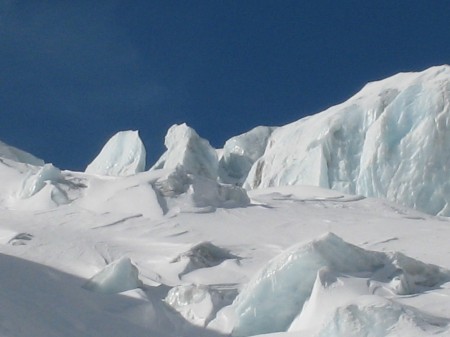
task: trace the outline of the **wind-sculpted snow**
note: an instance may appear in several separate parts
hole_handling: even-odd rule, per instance
[[[275,128],[269,127],[259,126],[241,135],[233,137],[226,142],[223,149],[223,154],[219,162],[219,170],[221,181],[226,183],[230,183],[242,185],[246,178],[254,162],[262,156],[266,148],[267,142],[269,137]]]
[[[36,157],[31,154],[0,141],[0,157],[23,163],[37,166],[41,166],[45,164],[43,160]]]
[[[243,187],[250,188],[290,185],[314,185],[372,197],[380,197],[433,214],[450,216],[450,183],[448,179],[450,172],[450,66],[432,67],[424,72],[399,74],[381,81],[368,84],[358,93],[347,101],[323,112],[277,129],[270,136],[264,155],[252,167]]]
[[[232,305],[236,318],[233,336],[246,336],[287,330],[297,316],[310,306],[314,307],[314,302],[306,305],[308,299],[313,298],[315,282],[320,285],[337,282],[337,275],[342,274],[348,277],[364,278],[362,294],[378,293],[383,294],[410,295],[436,286],[450,279],[450,272],[434,265],[429,265],[405,256],[399,253],[387,254],[380,252],[367,251],[345,242],[334,234],[330,233],[308,243],[294,246],[269,262],[267,266],[254,276],[238,296]],[[320,307],[308,315],[313,318],[321,314]],[[332,306],[331,302],[326,305]]]
[[[127,176],[142,172],[145,170],[146,162],[146,151],[137,131],[122,131],[114,135],[105,145],[97,157],[88,166],[85,172],[91,174],[114,176]]]
[[[188,173],[204,177],[215,180],[218,175],[218,160],[216,152],[206,140],[202,138],[191,128],[185,124],[174,125],[169,129],[165,138],[165,145],[167,150],[152,168],[152,170],[164,168],[167,169],[174,169],[181,165]]]

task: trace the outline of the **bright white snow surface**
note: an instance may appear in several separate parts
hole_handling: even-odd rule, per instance
[[[419,101],[426,107],[439,103],[448,87],[448,67],[437,67],[420,74],[405,74],[370,85],[352,100],[323,114],[276,130],[258,129],[236,140],[235,145],[218,153],[241,153],[236,166],[244,176],[249,165],[243,163],[262,155],[254,164],[249,177],[260,177],[259,188],[247,192],[239,186],[224,184],[220,172],[226,165],[218,160],[215,150],[186,125],[175,126],[166,138],[167,152],[152,170],[123,175],[67,171],[0,152],[0,337],[105,337],[174,337],[268,336],[273,337],[393,337],[450,336],[450,218],[426,214],[385,200],[347,194],[340,191],[305,185],[267,187],[291,176],[286,173],[269,177],[278,164],[269,157],[285,159],[285,169],[304,166],[303,174],[313,181],[328,181],[329,186],[355,192],[362,181],[393,179],[386,190],[397,188],[400,197],[416,181],[418,188],[407,200],[428,200],[425,206],[436,205],[435,213],[448,214],[440,209],[448,180],[442,180],[448,167],[445,135],[447,107],[426,113],[420,114],[413,107]],[[315,144],[310,143],[307,157],[284,156],[293,142],[303,149],[298,129],[307,133],[315,124],[323,131]],[[330,132],[338,125],[344,133],[369,124],[362,148],[359,141],[339,143]],[[361,124],[352,109],[366,99],[387,102],[384,108],[361,116],[374,118]],[[393,82],[400,93],[387,93],[382,97],[368,95]],[[400,98],[404,91],[420,82],[421,94]],[[410,114],[396,115],[390,107],[397,100]],[[256,138],[268,143],[264,151],[258,147],[253,154],[250,145]],[[342,172],[367,177],[356,182],[338,175]],[[333,158],[343,159],[342,170],[333,165]],[[405,175],[401,184],[391,167]],[[349,118],[348,124],[341,121],[346,106]],[[296,161],[302,158],[312,164],[311,169]],[[399,154],[409,154],[415,169],[404,158]],[[428,129],[432,117],[437,128]],[[274,148],[279,148],[280,157],[275,156]],[[347,161],[342,158],[361,158]]]
[[[132,175],[145,170],[146,162],[146,151],[137,131],[122,131],[115,134],[105,145],[99,154],[87,167],[85,172],[91,174],[114,176],[125,176]]]

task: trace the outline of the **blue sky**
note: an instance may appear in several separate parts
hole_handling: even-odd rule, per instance
[[[102,1],[64,0],[30,1],[0,0],[0,140],[28,151],[61,168],[81,170],[92,160],[110,136],[119,130],[138,129],[146,146],[150,165],[163,151],[164,134],[172,124],[186,122],[216,147],[221,147],[226,139],[260,125],[282,125],[339,103],[357,92],[366,82],[383,78],[401,71],[419,71],[431,66],[450,63],[450,4],[449,0],[369,1],[332,0],[326,1],[222,1],[116,0]]]

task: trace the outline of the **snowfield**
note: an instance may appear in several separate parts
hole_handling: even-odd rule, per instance
[[[234,336],[319,337],[450,336],[450,221],[447,217],[448,185],[449,66],[442,66],[417,74],[404,74],[370,85],[349,101],[327,111],[284,127],[260,127],[229,140],[222,151],[217,151],[187,125],[175,125],[169,130],[166,140],[167,151],[149,171],[145,170],[145,149],[136,131],[125,131],[114,136],[84,172],[62,170],[33,156],[0,142],[0,336],[11,337],[91,336],[214,337]],[[362,186],[376,187],[390,193],[372,198]],[[301,141],[312,125],[317,125],[316,140]],[[391,119],[402,131],[392,131]],[[430,113],[427,104],[439,106]],[[439,81],[442,92],[433,91]],[[368,109],[374,99],[376,111]],[[392,200],[390,190],[399,190]],[[424,88],[434,92],[429,97]]]

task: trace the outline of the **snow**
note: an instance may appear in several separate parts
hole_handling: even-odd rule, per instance
[[[181,165],[188,173],[204,177],[214,180],[218,177],[218,161],[215,149],[210,145],[208,141],[202,138],[191,128],[185,124],[174,125],[169,129],[165,138],[165,145],[167,150],[152,168],[152,170],[157,169],[175,169]]]
[[[137,131],[122,131],[115,134],[105,145],[99,154],[87,167],[85,172],[90,174],[114,176],[125,176],[132,175],[145,170],[146,162],[146,151]]]
[[[447,67],[437,67],[419,74],[401,74],[387,80],[370,84],[351,100],[324,113],[290,125],[272,129],[258,128],[231,141],[218,152],[186,125],[174,126],[166,139],[167,152],[152,170],[120,175],[66,171],[49,164],[36,165],[4,156],[0,160],[0,333],[4,337],[103,336],[204,337],[248,336],[285,337],[450,336],[449,218],[425,213],[402,201],[414,182],[418,185],[407,197],[416,208],[435,206],[437,211],[448,194],[443,176],[447,173],[446,107]],[[395,199],[364,197],[358,187],[378,191],[397,190]],[[257,182],[258,188],[246,191],[239,186],[253,160],[248,182]],[[442,108],[421,113],[415,104],[427,109],[442,104]],[[222,180],[232,172],[238,172],[229,185]],[[300,185],[300,177],[317,186]],[[368,128],[366,133],[357,133],[364,124]],[[385,178],[393,182],[384,190]],[[282,181],[292,185],[278,186]],[[436,129],[430,128],[432,118]]]
[[[450,66],[432,67],[420,73],[399,74],[384,80],[369,84],[347,101],[323,112],[276,129],[269,138],[264,154],[253,165],[243,187],[249,188],[261,188],[271,186],[296,185],[314,185],[372,197],[381,197],[433,214],[450,216],[449,196],[450,186],[447,178],[450,172]]]

